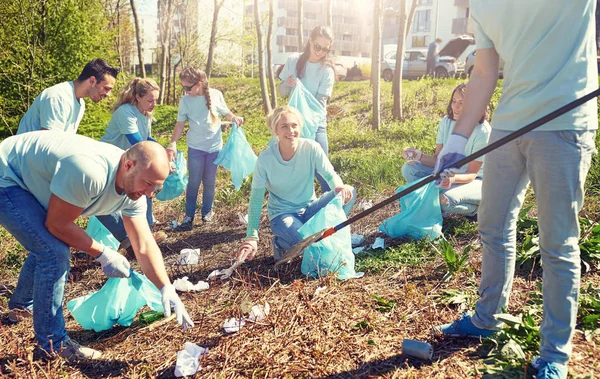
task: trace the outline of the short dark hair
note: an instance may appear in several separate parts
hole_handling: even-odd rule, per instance
[[[119,68],[114,67],[110,66],[107,62],[100,58],[96,58],[86,64],[82,71],[77,80],[82,81],[86,80],[91,77],[94,76],[98,82],[103,81],[106,74],[110,75],[116,79],[120,71]]]

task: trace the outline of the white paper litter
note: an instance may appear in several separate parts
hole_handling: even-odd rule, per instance
[[[357,254],[365,250],[365,247],[363,246],[358,246],[360,247],[356,247],[352,249],[352,252],[355,254]]]
[[[248,317],[248,321],[253,322],[257,322],[261,321],[267,317],[269,315],[270,311],[270,306],[268,302],[265,302],[264,306],[260,305],[255,305],[252,307]]]
[[[385,242],[383,238],[379,237],[378,236],[372,246],[372,249],[382,248],[382,250],[385,246]]]
[[[229,334],[230,333],[234,333],[239,331],[245,324],[245,320],[241,319],[233,318],[229,318],[231,319],[226,319],[223,325],[224,331]]]
[[[198,281],[198,283],[194,285],[192,282],[190,282],[187,276],[183,277],[172,282],[175,289],[181,292],[200,291],[209,289],[209,283],[202,281]]]
[[[353,247],[358,246],[364,241],[364,236],[359,234],[352,233],[351,236],[351,242]]]
[[[176,263],[177,265],[181,265],[198,264],[200,252],[200,249],[193,249],[185,248],[187,249],[182,249]]]
[[[358,204],[357,207],[358,210],[366,210],[372,207],[373,206],[373,202],[369,200],[363,199],[361,199]]]
[[[238,212],[237,214],[238,220],[242,225],[247,225],[248,223],[248,215],[243,215],[243,214]]]
[[[313,296],[315,297],[319,296],[322,292],[326,290],[327,287],[325,286],[321,286],[323,287],[318,287],[315,291]]]
[[[184,350],[182,350],[177,353],[177,357],[175,369],[174,373],[176,377],[180,377],[193,375],[201,369],[199,362],[200,357],[208,353],[208,348],[204,348],[190,342],[185,342],[184,346]]]

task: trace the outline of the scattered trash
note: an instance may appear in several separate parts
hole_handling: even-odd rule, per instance
[[[327,287],[325,286],[321,286],[323,287],[318,287],[315,291],[313,296],[315,297],[319,296],[322,292],[324,292]]]
[[[231,319],[226,319],[223,325],[224,331],[229,334],[232,333],[238,332],[246,323],[244,319],[240,318],[239,319],[235,318],[229,318]]]
[[[183,277],[172,282],[175,289],[181,292],[200,291],[209,289],[209,283],[202,281],[198,281],[198,283],[194,285],[193,283],[189,281],[187,276]]]
[[[200,249],[191,249],[187,248],[182,250],[181,249],[179,258],[177,260],[176,264],[179,265],[183,265],[198,264],[200,252]]]
[[[239,223],[246,226],[248,225],[248,215],[243,215],[242,213],[238,212],[237,215]]]
[[[172,220],[174,221],[171,221],[170,225],[171,229],[176,229],[179,225],[178,221],[176,220]]]
[[[372,246],[372,249],[376,249],[381,248],[383,249],[385,246],[385,241],[383,238],[379,237],[378,236]]]
[[[259,322],[266,318],[269,315],[270,311],[270,306],[268,302],[265,302],[264,306],[260,305],[254,305],[251,309],[250,313],[248,317],[248,321],[253,322]]]
[[[359,234],[352,233],[351,236],[351,242],[353,247],[361,245],[364,240],[364,236]]]
[[[356,247],[352,249],[352,252],[355,254],[357,254],[365,250],[365,247],[363,246],[358,246],[360,247]]]
[[[408,339],[404,339],[402,343],[402,354],[413,357],[425,360],[431,360],[433,355],[433,347],[428,343],[415,340]]]
[[[162,318],[164,318],[164,312],[162,311],[156,311],[152,310],[140,314],[139,317],[139,322],[142,323],[149,324]]]
[[[239,263],[240,262],[236,261],[232,264],[232,266],[226,269],[220,270],[215,270],[211,272],[207,278],[208,281],[217,279],[224,280],[229,278],[233,273],[235,269],[239,264]]]
[[[200,365],[199,360],[202,356],[208,354],[208,348],[204,348],[190,342],[185,342],[184,346],[184,350],[178,351],[174,374],[176,377],[180,377],[193,375],[201,369]]]
[[[365,199],[361,199],[357,205],[357,209],[361,211],[367,210],[373,206],[373,202],[370,200]]]

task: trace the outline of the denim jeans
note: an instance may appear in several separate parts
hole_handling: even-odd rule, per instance
[[[450,189],[440,189],[440,193],[448,199],[448,203],[441,206],[441,210],[448,213],[460,214],[467,216],[473,216],[477,213],[479,205],[481,201],[482,186],[482,182],[481,178],[477,178],[471,182],[464,184],[454,184]],[[414,165],[410,163],[405,163],[402,167],[402,174],[407,182],[411,182],[433,174],[433,168],[425,165],[417,161],[413,161]]]
[[[216,176],[218,166],[213,163],[218,155],[219,151],[209,153],[204,151],[188,148],[188,163],[189,179],[186,191],[186,204],[185,208],[186,216],[194,218],[196,210],[196,203],[201,182],[203,184],[202,203],[201,215],[204,216],[211,212],[213,204],[215,193]]]
[[[306,209],[302,212],[284,214],[277,216],[270,221],[270,225],[274,236],[274,244],[276,249],[288,249],[303,239],[298,231],[302,225],[308,221],[312,217],[321,209],[325,207],[336,195],[334,191],[330,191],[325,193],[319,198],[310,203]],[[356,192],[353,187],[352,192],[352,199],[343,206],[344,211],[348,216],[356,200]],[[282,258],[275,256],[276,260]]]
[[[485,159],[482,203],[479,212],[479,227],[483,249],[482,274],[479,292],[480,296],[472,321],[475,326],[492,330],[500,325],[493,315],[507,307],[514,276],[516,248],[516,223],[530,180],[535,193],[538,207],[539,240],[543,272],[543,319],[540,330],[541,336],[540,356],[544,360],[563,364],[567,363],[572,351],[571,343],[576,323],[580,277],[580,252],[578,244],[580,233],[578,215],[584,200],[584,184],[595,148],[594,143],[595,131],[541,131],[529,133],[487,154]],[[505,136],[510,132],[492,130],[490,144]]]
[[[119,242],[123,242],[127,237],[127,236],[120,211],[109,215],[95,216],[111,233]],[[152,218],[152,198],[147,198],[147,212],[146,217],[151,230],[153,225]]]
[[[49,351],[54,346],[59,347],[60,343],[68,339],[62,310],[65,288],[70,268],[70,250],[68,246],[51,234],[45,226],[47,212],[31,193],[17,186],[0,188],[0,223],[29,253],[22,267],[16,288],[12,295],[8,305],[9,309],[26,308],[33,311],[33,323],[36,339],[42,349]]]
[[[318,126],[316,133],[315,140],[322,148],[326,156],[328,156],[328,138],[327,134],[326,125],[324,126]],[[321,187],[321,190],[323,194],[331,190],[326,180],[319,174],[315,172],[315,175]]]

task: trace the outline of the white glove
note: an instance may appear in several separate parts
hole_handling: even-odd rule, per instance
[[[128,261],[124,256],[113,250],[105,246],[102,253],[98,256],[95,259],[101,264],[103,271],[107,277],[126,278],[130,276],[130,265]]]
[[[162,296],[162,300],[161,300],[165,317],[169,317],[171,314],[171,309],[174,308],[176,314],[176,318],[179,325],[181,325],[183,329],[194,326],[194,324],[186,310],[182,302],[177,294],[173,285],[168,283],[167,285],[163,286],[160,291]]]
[[[446,170],[440,174],[441,181],[438,187],[438,188],[445,189],[449,189],[455,182],[455,173],[450,170]]]
[[[465,157],[465,148],[468,138],[460,134],[452,133],[444,145],[437,157],[433,172],[434,175],[444,171],[461,172],[461,168],[451,168],[454,164]],[[436,187],[440,188],[441,183],[441,179],[436,179]]]
[[[408,147],[410,148],[405,148],[402,152],[402,156],[405,160],[409,160],[420,161],[423,155],[423,154],[420,150],[413,148]]]

